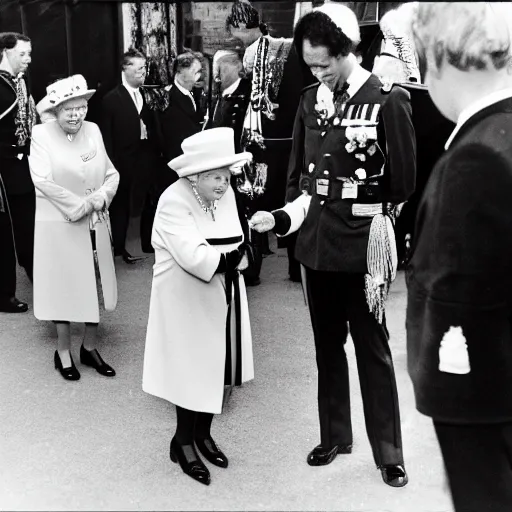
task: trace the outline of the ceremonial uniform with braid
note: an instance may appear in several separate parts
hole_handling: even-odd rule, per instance
[[[275,232],[280,236],[298,230],[295,256],[304,267],[305,284],[315,340],[318,371],[318,401],[322,447],[348,449],[352,444],[348,367],[344,346],[350,329],[355,348],[368,434],[377,466],[403,464],[399,410],[395,379],[384,312],[384,304],[389,286],[396,272],[396,249],[394,241],[393,226],[397,206],[408,198],[415,186],[415,145],[409,94],[399,86],[385,90],[378,78],[356,65],[347,80],[348,89],[335,94],[330,108],[322,96],[330,93],[325,85],[314,85],[304,90],[295,121],[292,153],[288,173],[287,206],[273,212],[276,221]]]
[[[2,277],[0,281],[0,301],[13,297],[16,284],[16,273],[15,264],[17,255],[18,262],[25,270],[29,278],[32,279],[35,212],[35,193],[29,170],[27,156],[29,152],[32,127],[35,121],[35,105],[27,90],[23,77],[16,78],[6,71],[0,71],[0,182],[3,182],[4,191],[0,191],[0,243],[2,247],[0,254],[0,266],[2,270]]]

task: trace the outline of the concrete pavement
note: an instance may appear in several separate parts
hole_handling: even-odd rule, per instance
[[[73,356],[83,377],[77,382],[66,382],[52,366],[57,337],[52,324],[36,321],[32,311],[19,315],[0,314],[1,369],[0,374],[0,510],[257,510],[391,512],[452,512],[452,505],[446,489],[440,454],[430,420],[415,411],[411,384],[406,371],[405,332],[405,285],[401,273],[392,287],[387,315],[400,399],[405,459],[410,481],[404,489],[386,487],[373,463],[365,429],[352,342],[347,344],[351,372],[354,444],[353,454],[340,456],[328,467],[312,468],[305,463],[307,453],[319,442],[316,406],[316,371],[311,327],[300,284],[288,282],[286,251],[275,249],[276,253],[263,260],[262,285],[248,289],[254,338],[255,380],[234,390],[225,413],[215,418],[212,433],[229,458],[230,466],[225,470],[210,466],[213,482],[207,488],[187,477],[168,458],[168,449],[175,425],[173,405],[142,392],[141,381],[145,331],[150,294],[152,257],[134,266],[117,263],[119,302],[116,312],[102,314],[100,352],[118,373],[112,380],[101,376],[92,369],[79,365],[78,352],[83,326],[73,325]],[[30,284],[20,273],[19,298],[32,302]]]

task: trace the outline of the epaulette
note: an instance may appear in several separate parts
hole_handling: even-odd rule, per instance
[[[398,85],[394,82],[384,82],[381,88],[381,92],[385,94],[389,94],[392,89],[395,85]]]
[[[311,84],[303,88],[301,92],[301,95],[305,93],[307,91],[311,89],[319,86],[320,84],[320,82],[316,82],[316,83]]]

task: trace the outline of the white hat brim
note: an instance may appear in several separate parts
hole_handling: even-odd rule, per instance
[[[87,100],[87,101],[94,95],[96,91],[95,89],[91,89],[79,94],[74,95],[66,97],[59,101],[52,104],[46,95],[38,104],[36,108],[39,114],[44,113],[48,111],[53,110],[62,104],[72,99],[78,99],[83,98]]]
[[[171,160],[167,165],[177,173],[179,177],[184,177],[200,173],[225,167],[235,167],[240,166],[252,160],[252,153],[248,152],[243,152],[232,155],[215,158],[210,158],[198,160],[197,155],[192,157],[189,155],[183,154]]]

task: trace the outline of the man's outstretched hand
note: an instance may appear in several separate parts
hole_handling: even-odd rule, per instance
[[[274,228],[275,224],[275,219],[272,213],[264,211],[257,211],[249,220],[249,227],[259,233],[263,233],[269,231]]]

